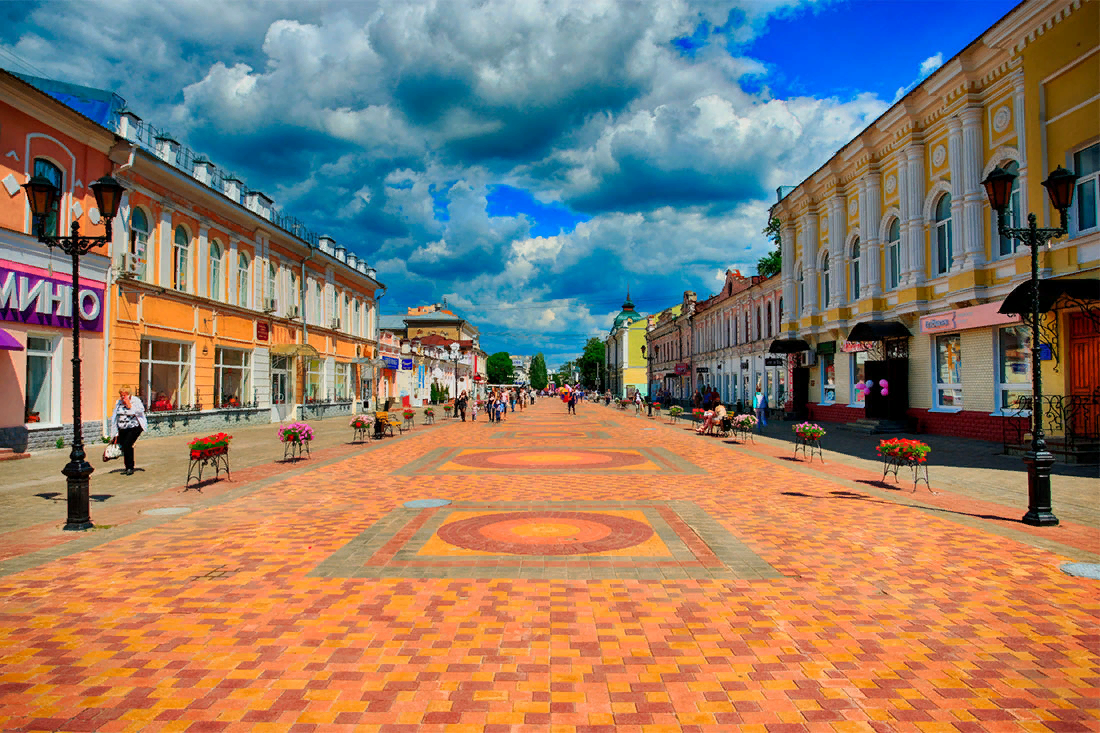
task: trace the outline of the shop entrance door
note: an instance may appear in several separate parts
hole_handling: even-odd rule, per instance
[[[1100,328],[1083,313],[1073,313],[1069,315],[1068,368],[1069,395],[1071,399],[1069,415],[1075,438],[1100,438]]]
[[[287,421],[295,409],[289,398],[293,391],[293,385],[291,380],[290,359],[285,356],[273,356],[271,360],[271,384],[273,419],[279,422]]]
[[[804,420],[808,414],[807,406],[809,394],[810,367],[797,367],[793,369],[792,380],[792,392],[793,408],[797,419]]]
[[[873,381],[874,386],[865,401],[865,414],[867,418],[900,421],[904,422],[907,418],[908,404],[908,359],[892,359],[888,361],[866,361],[865,366],[865,379]],[[888,396],[882,396],[879,382],[884,379],[888,382]]]

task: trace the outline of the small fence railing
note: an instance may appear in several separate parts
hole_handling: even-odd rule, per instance
[[[1053,453],[1066,455],[1095,452],[1100,444],[1100,394],[1095,393],[1091,395],[1043,395],[1041,402],[1043,429],[1048,449]],[[1032,429],[1031,416],[1035,401],[1031,395],[1018,397],[1014,407],[1003,412],[1002,428],[1004,450],[1019,449],[1030,444]]]

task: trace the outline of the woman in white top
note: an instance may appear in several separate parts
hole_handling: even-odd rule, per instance
[[[132,475],[134,471],[134,444],[147,425],[144,405],[138,397],[132,396],[129,386],[122,386],[119,390],[119,399],[116,403],[111,422],[111,438],[117,438],[117,443],[123,452],[124,466],[123,475]]]

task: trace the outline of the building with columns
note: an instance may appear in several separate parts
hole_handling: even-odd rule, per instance
[[[631,397],[635,391],[640,391],[644,397],[648,395],[647,372],[645,355],[647,318],[636,311],[628,292],[626,299],[605,340],[605,363],[608,388],[615,397]]]
[[[902,422],[910,429],[999,440],[1018,397],[1030,395],[1030,337],[1019,318],[999,315],[998,306],[1012,290],[1029,279],[1028,248],[1000,235],[981,182],[996,165],[1017,174],[1009,219],[1017,227],[1034,211],[1041,227],[1059,224],[1040,183],[1059,164],[1076,172],[1079,177],[1068,234],[1040,254],[1043,279],[1085,278],[1100,266],[1097,178],[1100,171],[1100,115],[1096,28],[1100,26],[1100,3],[1075,0],[1028,0],[1017,7],[913,89],[788,194],[786,188],[771,213],[781,221],[783,322],[780,341],[805,347],[792,360],[806,393],[793,408],[816,419],[849,422],[869,418]],[[1045,316],[1050,343],[1044,343],[1044,382],[1054,394],[1097,394],[1100,384],[1100,333],[1075,308],[1064,304]],[[869,395],[855,385],[873,381]]]

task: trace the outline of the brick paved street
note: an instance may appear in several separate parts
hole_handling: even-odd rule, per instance
[[[3,478],[47,463],[38,457],[0,467],[6,521],[0,545],[0,731],[551,731],[565,733],[688,731],[1087,731],[1100,729],[1099,582],[1062,573],[1065,561],[1097,562],[1100,544],[1090,477],[1069,477],[1057,499],[1077,507],[1059,528],[1026,528],[1018,495],[959,491],[946,466],[933,468],[935,494],[881,485],[876,466],[827,452],[825,465],[791,461],[789,446],[774,437],[745,445],[586,403],[571,417],[557,400],[544,400],[501,424],[444,422],[380,442],[349,446],[345,420],[306,462],[274,465],[274,430],[237,444],[234,479],[183,493],[182,478],[135,483],[93,506],[93,520],[106,527],[76,536],[59,531],[65,506],[32,495],[64,489],[54,466],[49,485]],[[147,458],[160,445],[138,443]]]

